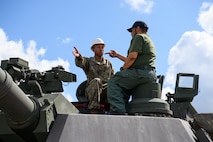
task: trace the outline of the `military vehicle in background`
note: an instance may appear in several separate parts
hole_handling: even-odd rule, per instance
[[[19,58],[10,58],[10,60],[1,60],[0,77],[0,142],[68,142],[72,141],[79,142],[107,142],[112,141],[121,142],[130,142],[128,141],[138,142],[212,142],[213,136],[213,113],[199,114],[191,104],[192,100],[198,93],[198,89],[199,75],[184,73],[177,74],[176,86],[174,94],[167,93],[167,100],[161,99],[164,76],[159,74],[157,82],[142,84],[133,89],[131,101],[127,105],[128,114],[120,115],[108,115],[108,108],[106,104],[100,104],[104,114],[87,114],[87,100],[84,93],[86,82],[82,82],[76,90],[76,95],[79,102],[69,102],[62,94],[63,91],[62,82],[76,82],[76,75],[72,73],[65,71],[62,66],[54,67],[50,70],[44,72],[40,72],[35,69],[29,69],[27,61]]]

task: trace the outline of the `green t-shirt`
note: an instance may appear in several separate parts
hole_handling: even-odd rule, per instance
[[[155,67],[156,53],[154,44],[150,38],[147,34],[137,34],[132,38],[130,46],[128,51],[128,55],[131,52],[138,52],[138,56],[137,58],[131,67],[135,67],[146,66]]]

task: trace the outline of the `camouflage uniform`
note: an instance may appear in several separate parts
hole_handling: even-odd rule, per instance
[[[96,61],[94,57],[86,58],[88,57],[83,57],[82,60],[75,59],[76,66],[77,66],[83,69],[87,77],[87,86],[85,92],[85,94],[89,101],[88,108],[89,109],[99,109],[99,103],[107,103],[107,82],[110,77],[114,74],[114,70],[110,61],[106,59],[102,58],[104,59],[101,61]]]

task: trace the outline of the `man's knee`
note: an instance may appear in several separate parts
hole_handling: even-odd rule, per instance
[[[93,87],[97,88],[98,87],[99,88],[102,84],[102,82],[100,78],[96,78],[92,79],[89,83],[88,88],[95,88]]]
[[[90,81],[91,82],[99,82],[103,81],[99,78],[95,78]]]

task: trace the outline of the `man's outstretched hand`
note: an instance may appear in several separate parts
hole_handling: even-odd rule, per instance
[[[74,46],[74,50],[72,52],[74,56],[78,58],[80,55],[80,54],[77,48]]]
[[[110,52],[107,52],[104,54],[108,54],[111,58],[112,56],[112,58],[117,57],[117,52],[114,50],[110,50]]]

